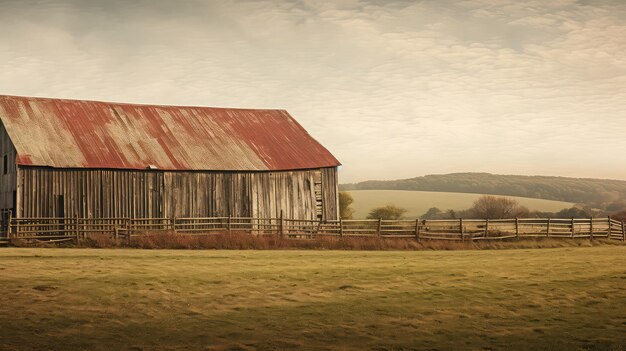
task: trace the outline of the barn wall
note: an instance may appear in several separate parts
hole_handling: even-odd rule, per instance
[[[14,205],[14,191],[16,191],[17,185],[16,178],[16,151],[9,137],[3,124],[0,124],[0,209],[3,210],[13,209]],[[7,156],[7,168],[5,173],[4,164],[4,156]]]
[[[21,217],[81,217],[94,218],[117,217],[152,218],[230,216],[239,217],[278,217],[282,208],[285,218],[316,219],[323,215],[326,219],[337,219],[336,198],[336,168],[328,168],[309,170],[270,172],[182,172],[160,171],[61,169],[34,167],[20,167],[19,181],[21,185],[19,193]],[[319,209],[315,208],[322,198],[324,205]],[[321,182],[322,186],[315,186]]]
[[[321,169],[322,177],[322,182],[324,190],[323,193],[323,200],[324,218],[331,219],[339,219],[338,187],[338,176],[336,166],[331,168],[325,168]]]

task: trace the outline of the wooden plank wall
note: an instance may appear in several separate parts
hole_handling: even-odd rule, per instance
[[[338,185],[338,181],[337,168],[325,168],[321,169],[322,174],[323,202],[324,219],[339,219]]]
[[[13,192],[16,191],[17,186],[16,177],[16,151],[10,139],[9,138],[4,125],[0,124],[0,210],[6,210],[14,208],[14,197]],[[6,154],[8,163],[7,175],[4,171],[3,159]]]
[[[20,190],[18,194],[20,205],[18,217],[57,217],[62,215],[66,217],[105,218],[115,217],[152,218],[232,216],[237,217],[279,217],[282,209],[285,218],[304,219],[316,219],[314,179],[322,177],[324,183],[322,187],[325,219],[332,220],[337,219],[337,177],[336,168],[273,172],[180,172],[149,170],[110,170],[58,169],[39,167],[19,167]]]

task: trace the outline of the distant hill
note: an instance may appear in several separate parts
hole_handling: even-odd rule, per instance
[[[486,173],[453,173],[441,175],[430,175],[408,179],[384,181],[366,181],[358,183],[340,185],[340,190],[408,190],[471,193],[526,197],[577,203],[612,210],[618,210],[626,204],[626,181],[598,179],[543,176],[498,175]]]
[[[450,210],[459,211],[466,210],[472,206],[475,200],[482,196],[482,194],[440,192],[420,191],[393,190],[351,190],[350,193],[354,200],[352,207],[355,212],[353,215],[354,219],[364,219],[371,209],[391,204],[401,207],[408,211],[404,214],[404,219],[412,219],[419,218],[431,208],[436,207],[444,211]],[[510,198],[516,200],[521,205],[532,211],[549,212],[554,213],[567,208],[570,208],[575,204],[568,202],[531,198],[510,196]]]

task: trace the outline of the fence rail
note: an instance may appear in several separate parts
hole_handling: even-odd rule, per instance
[[[325,221],[278,218],[225,217],[185,218],[14,218],[8,217],[0,226],[3,230],[0,234],[0,242],[7,243],[14,239],[56,242],[67,241],[79,241],[94,235],[108,235],[117,239],[131,239],[151,232],[166,231],[191,235],[206,235],[230,233],[245,233],[253,235],[274,235],[284,238],[312,238],[326,236],[342,238],[351,237],[411,238],[418,240],[444,240],[467,241],[496,240],[535,238],[587,238],[591,240],[602,238],[626,241],[626,230],[625,223],[611,218],[567,219],[559,218],[528,218],[480,220],[476,219],[432,220],[347,220]]]

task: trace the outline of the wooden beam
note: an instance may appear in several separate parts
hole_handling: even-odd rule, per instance
[[[485,226],[484,237],[486,238],[488,237],[489,225],[489,219],[485,219]]]
[[[420,238],[419,233],[420,235],[419,226],[419,221],[420,223],[419,217],[417,220],[416,218],[415,229],[415,237],[418,242],[420,241]]]
[[[322,218],[320,218],[318,224],[316,231],[316,235],[320,232],[322,224]]]
[[[340,238],[343,238],[343,233],[344,235],[343,228],[343,220],[341,217],[339,220],[339,228],[340,226],[339,230]]]
[[[7,231],[7,239],[8,245],[11,245],[12,229],[12,219],[13,213],[12,215],[12,210],[9,210],[8,216]]]
[[[232,219],[230,213],[227,220],[227,231],[228,235],[230,235],[232,230]],[[281,212],[281,226],[282,224],[282,210]],[[281,232],[281,236],[282,238],[282,234]]]
[[[22,169],[18,166],[16,165],[16,188],[15,205],[14,203],[16,213],[15,214],[16,218],[21,218],[22,216],[22,205],[23,199],[22,201],[23,181],[23,174]]]
[[[76,214],[74,218],[74,233],[76,237],[76,244],[79,244],[80,242],[80,236],[79,223],[80,219],[78,215]]]
[[[465,234],[463,226],[463,220],[461,217],[459,220],[459,224],[460,228],[459,228],[461,236],[462,241],[464,242],[465,240]]]

